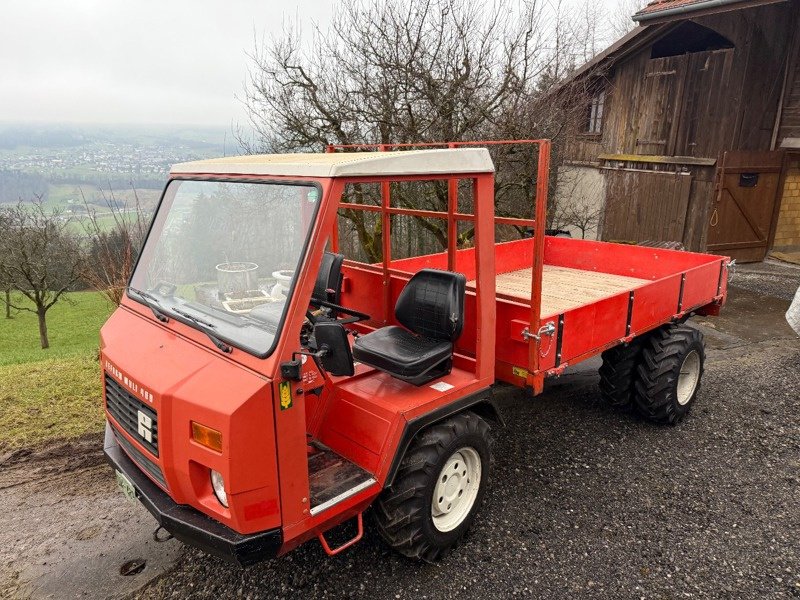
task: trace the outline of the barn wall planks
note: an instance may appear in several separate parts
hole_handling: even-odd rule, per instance
[[[724,150],[748,150],[769,149],[780,98],[785,62],[774,58],[785,55],[795,17],[791,3],[785,3],[697,18],[697,23],[715,30],[735,44],[733,48],[650,59],[650,45],[617,65],[610,79],[608,119],[604,125],[601,147],[604,153],[686,156],[715,158]]]
[[[796,2],[795,15],[796,26],[790,52],[785,84],[784,101],[776,143],[778,147],[783,146],[784,140],[791,139],[796,140],[800,139],[800,31],[800,2]]]
[[[651,172],[639,172],[627,169],[606,171],[607,184],[606,203],[603,225],[603,238],[608,241],[637,242],[648,240],[663,241],[684,241],[687,210],[692,183],[692,175]]]
[[[578,131],[570,132],[565,157],[581,164],[597,164],[607,180],[606,209],[603,221],[603,238],[632,240],[658,237],[681,240],[689,250],[705,250],[712,205],[715,196],[714,167],[677,162],[671,166],[632,161],[614,164],[597,158],[603,154],[615,155],[666,156],[718,159],[724,151],[769,151],[773,138],[800,137],[800,31],[800,0],[695,17],[692,21],[715,31],[730,41],[734,47],[651,59],[652,39],[618,60],[602,75],[607,82],[607,106],[601,136],[588,136]],[[663,184],[670,176],[655,172],[683,172],[688,184]],[[779,128],[775,129],[782,93],[784,101]],[[686,208],[682,220],[673,213],[682,205]],[[632,171],[609,170],[609,166],[633,167]],[[664,217],[668,222],[656,223]]]

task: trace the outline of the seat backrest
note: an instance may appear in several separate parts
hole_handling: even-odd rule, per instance
[[[456,341],[462,332],[464,317],[464,303],[466,278],[463,274],[431,269],[423,269],[414,275],[399,295],[395,308],[396,318],[401,324],[413,332],[426,337],[441,340]]]
[[[317,300],[328,301],[339,305],[342,285],[342,266],[344,258],[343,254],[337,254],[325,251],[323,255],[312,295],[312,301]],[[328,290],[333,290],[332,294],[328,294]]]

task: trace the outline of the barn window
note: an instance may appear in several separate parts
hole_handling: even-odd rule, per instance
[[[605,90],[600,90],[592,96],[588,109],[587,116],[586,133],[593,134],[600,134],[602,131],[602,127],[605,109],[605,105],[606,95]]]
[[[734,44],[722,35],[711,29],[690,21],[682,23],[665,36],[653,44],[651,51],[651,58],[662,58],[692,53],[734,48]]]

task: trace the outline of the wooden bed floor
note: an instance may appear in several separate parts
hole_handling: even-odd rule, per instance
[[[541,316],[551,316],[637,288],[649,282],[649,280],[598,272],[544,265],[543,272]],[[496,292],[517,298],[529,303],[531,298],[532,268],[498,274],[496,280]],[[474,288],[475,282],[471,281],[467,284]]]

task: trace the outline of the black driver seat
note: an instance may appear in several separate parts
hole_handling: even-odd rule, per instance
[[[449,373],[452,368],[453,343],[460,337],[463,327],[466,278],[463,274],[430,269],[423,269],[414,275],[399,295],[395,308],[396,319],[405,327],[388,326],[357,338],[353,347],[354,359],[416,385],[420,385]]]
[[[320,300],[336,304],[340,304],[340,299],[342,288],[343,279],[342,268],[344,256],[341,254],[324,251],[312,294],[312,304]]]

